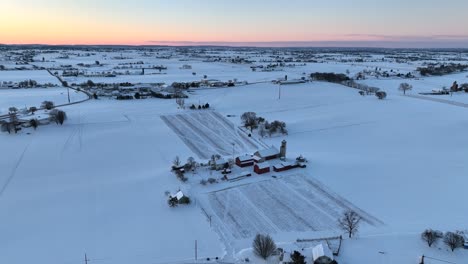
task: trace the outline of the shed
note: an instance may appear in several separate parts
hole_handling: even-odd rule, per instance
[[[258,174],[262,174],[270,172],[270,164],[266,162],[261,162],[263,163],[259,163],[255,164],[254,168],[254,172]]]
[[[314,264],[330,264],[333,260],[333,254],[329,247],[328,246],[323,244],[319,244],[312,249],[312,252]]]
[[[287,171],[288,170],[299,167],[299,166],[300,165],[289,162],[282,162],[282,163],[274,165],[273,168],[274,171],[277,172]]]

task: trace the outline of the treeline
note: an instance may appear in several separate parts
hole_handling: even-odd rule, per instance
[[[451,63],[453,64],[446,64],[448,65],[443,64],[439,66],[434,65],[430,65],[426,67],[421,67],[417,68],[417,72],[418,70],[422,76],[426,76],[431,75],[439,76],[449,74],[456,72],[464,71],[464,70],[468,69],[468,65],[464,64],[455,64]]]
[[[315,72],[310,75],[311,78],[318,81],[324,81],[336,83],[339,83],[350,80],[350,79],[347,75],[343,74],[331,73],[325,73]]]

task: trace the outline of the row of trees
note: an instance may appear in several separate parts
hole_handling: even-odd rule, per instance
[[[267,134],[271,135],[275,133],[279,132],[283,134],[287,134],[288,132],[286,128],[286,123],[281,121],[276,120],[270,123],[265,118],[261,117],[257,117],[256,112],[246,112],[241,115],[241,119],[244,127],[249,128],[252,133],[254,129],[259,129],[259,134],[262,138]]]
[[[436,65],[430,65],[427,67],[421,67],[417,68],[417,72],[418,70],[422,76],[434,75],[439,76],[453,73],[466,70],[468,67],[468,65],[464,64],[456,64],[452,63],[450,64],[443,64],[438,66]]]
[[[455,232],[448,232],[444,233],[440,231],[429,229],[427,229],[421,233],[421,239],[427,243],[429,247],[433,247],[431,246],[435,244],[441,239],[442,239],[444,244],[445,244],[450,248],[452,252],[457,248],[460,248],[464,246],[465,240],[463,234],[464,233],[459,231]]]
[[[18,83],[18,87],[23,88],[31,88],[37,86],[37,81],[33,80],[29,79],[31,80],[28,80],[22,81]]]
[[[325,73],[315,72],[317,73],[312,73],[310,76],[312,79],[320,81],[324,81],[336,83],[340,83],[345,81],[349,81],[350,79],[347,75],[343,74],[331,73]]]

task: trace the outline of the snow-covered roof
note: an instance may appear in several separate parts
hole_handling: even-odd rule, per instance
[[[295,164],[291,162],[282,162],[278,164],[275,164],[274,167],[277,168],[282,168],[292,166],[296,165]]]
[[[171,196],[177,198],[177,200],[179,200],[183,197],[185,196],[182,191],[179,190],[175,195],[173,195]]]
[[[249,161],[253,160],[253,157],[249,155],[242,155],[244,156],[239,156],[238,159],[242,162]]]
[[[219,165],[223,165],[229,162],[223,158],[219,158],[221,159],[216,160],[216,164]]]
[[[279,151],[273,146],[267,149],[260,150],[256,152],[256,155],[259,155],[261,157],[265,157],[277,155],[279,154]]]
[[[320,244],[316,246],[312,249],[313,257],[313,259],[314,261],[323,256],[326,256],[333,260],[333,255],[329,247],[324,245],[325,244]]]
[[[269,168],[270,166],[271,165],[267,162],[263,162],[261,163],[257,163],[258,168],[261,169]]]

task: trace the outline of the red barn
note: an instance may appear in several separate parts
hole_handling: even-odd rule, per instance
[[[255,164],[254,168],[254,172],[258,174],[262,174],[270,172],[270,165],[266,162],[261,162],[263,163],[259,163]]]
[[[240,167],[245,167],[252,166],[254,165],[254,161],[253,157],[248,155],[243,155],[245,156],[240,156],[236,158],[236,165]]]
[[[295,168],[299,167],[299,165],[287,162],[283,162],[279,164],[273,166],[273,170],[276,172],[280,172],[289,170]]]

